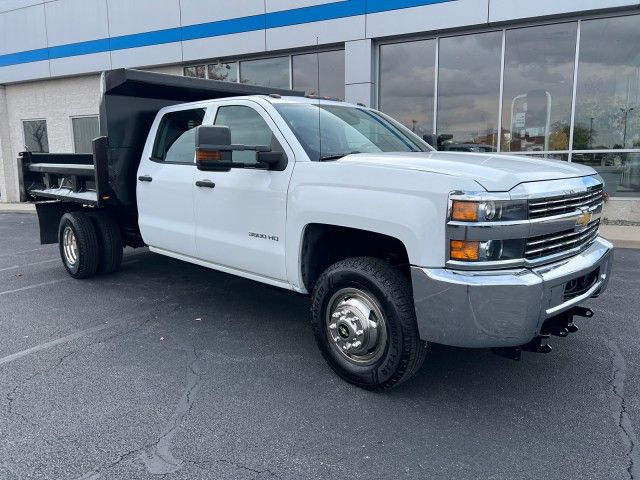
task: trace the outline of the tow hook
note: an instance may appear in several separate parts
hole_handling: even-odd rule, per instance
[[[593,317],[594,313],[591,309],[585,307],[575,306],[569,310],[548,319],[544,322],[539,335],[526,344],[513,347],[499,347],[490,349],[494,354],[516,361],[520,360],[522,351],[537,353],[550,353],[553,349],[548,343],[550,336],[566,337],[570,333],[574,333],[578,331],[578,327],[574,323],[574,316],[589,318]]]

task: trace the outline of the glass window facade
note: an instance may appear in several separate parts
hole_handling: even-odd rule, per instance
[[[233,62],[229,63],[219,63],[211,64],[207,65],[207,78],[213,80],[233,82],[238,82],[238,66],[237,62]]]
[[[640,14],[606,18],[574,21],[422,40],[381,44],[379,48],[378,104],[380,109],[394,117],[418,134],[437,135],[432,141],[442,151],[492,151],[579,162],[593,166],[605,180],[607,192],[613,196],[640,196],[640,29]]]
[[[220,81],[239,82],[254,85],[303,91],[307,94],[340,99],[345,99],[345,51],[341,49],[267,58],[239,61],[219,61],[203,65],[184,66],[183,71],[184,76],[203,78]]]
[[[446,142],[457,144],[480,144],[495,147],[497,143],[501,58],[502,33],[498,31],[464,36],[441,38],[439,52],[437,134],[449,137]]]
[[[240,62],[240,81],[247,84],[286,89],[290,88],[290,75],[289,56],[284,57],[279,57],[254,60],[249,60]]]
[[[293,90],[303,91],[307,94],[333,98],[344,99],[345,93],[345,69],[344,50],[297,55],[292,56],[292,74]]]
[[[38,153],[48,153],[49,151],[47,125],[46,120],[25,120],[23,123],[24,143],[26,150]]]
[[[567,150],[569,144],[577,23],[571,23],[507,30],[506,34],[502,120],[502,151],[534,151]]]
[[[574,149],[588,150],[595,149],[617,149],[640,148],[640,16],[623,17],[583,21],[581,27],[581,41],[578,74],[574,139],[573,144]]]
[[[92,153],[93,150],[92,141],[99,136],[99,120],[97,116],[92,116],[90,117],[80,117],[72,118],[72,125],[74,144],[74,149],[75,153]]]
[[[380,109],[384,111],[401,122],[419,136],[433,133],[433,123],[436,40],[431,40],[418,41],[380,45]]]
[[[197,66],[192,66],[184,67],[183,71],[184,75],[185,76],[189,77],[206,78],[206,66],[204,65],[195,65]]]

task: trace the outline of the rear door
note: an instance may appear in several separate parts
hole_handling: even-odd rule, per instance
[[[165,113],[157,124],[155,138],[152,144],[146,147],[138,170],[137,181],[137,198],[140,230],[145,243],[152,247],[192,257],[196,256],[195,237],[195,225],[193,205],[193,194],[195,169],[195,128],[204,122],[207,110],[205,106],[190,108],[173,109]]]
[[[266,111],[258,104],[249,100],[219,101],[213,124],[229,126],[231,130],[231,142],[235,144],[271,146],[272,151],[282,151],[287,158],[287,166],[284,172],[249,167],[256,163],[256,153],[249,151],[233,151],[232,161],[248,164],[249,168],[234,168],[226,172],[211,172],[197,171],[196,179],[202,187],[195,189],[194,198],[197,249],[199,258],[235,273],[251,277],[257,275],[264,281],[277,284],[286,280],[285,252],[286,201],[289,182],[295,162],[293,152],[282,134]]]

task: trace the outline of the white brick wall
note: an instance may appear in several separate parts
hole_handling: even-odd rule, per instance
[[[14,157],[24,149],[24,139],[21,121],[31,119],[46,119],[48,132],[49,148],[51,152],[64,153],[73,153],[73,140],[71,122],[71,117],[85,115],[98,115],[100,97],[99,75],[86,76],[6,85],[6,92],[12,152]]]
[[[5,202],[12,200],[17,200],[17,193],[15,187],[16,182],[14,178],[15,170],[10,163],[11,151],[9,127],[7,119],[6,96],[6,90],[4,86],[0,86],[0,201]]]
[[[3,193],[0,202],[18,202],[17,171],[17,157],[19,152],[24,150],[24,139],[21,121],[31,119],[46,119],[47,123],[49,147],[51,152],[73,152],[73,141],[71,117],[85,115],[97,115],[99,107],[99,75],[84,76],[7,85],[4,89],[6,101],[6,112],[2,107],[2,101],[0,96],[0,123],[8,127],[9,148],[2,148],[2,161],[4,176],[0,178],[0,187]],[[0,144],[4,137],[0,134]]]

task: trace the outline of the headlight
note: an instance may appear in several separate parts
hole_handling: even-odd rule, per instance
[[[453,200],[451,208],[451,220],[466,222],[487,222],[504,221],[527,220],[527,213],[526,202],[518,200],[480,200],[476,201],[462,200]]]

